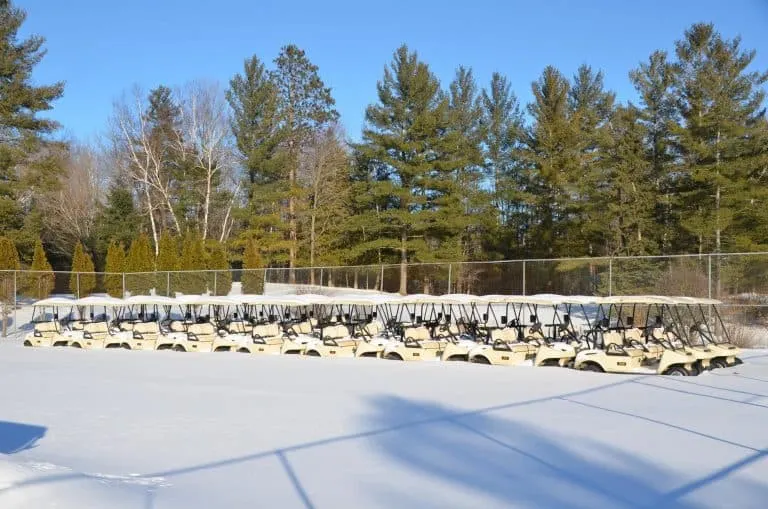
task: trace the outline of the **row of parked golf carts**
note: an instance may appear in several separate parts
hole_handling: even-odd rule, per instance
[[[33,317],[34,329],[23,341],[29,347],[64,346],[85,349],[117,348],[133,350],[171,350],[181,352],[236,352],[260,355],[292,354],[319,357],[371,357],[408,361],[444,360],[496,365],[560,366],[599,372],[695,375],[705,370],[739,364],[740,350],[731,343],[717,308],[720,301],[685,297],[637,296],[598,297],[547,295],[521,296],[500,295],[478,296],[459,294],[439,296],[421,295],[397,296],[380,294],[327,296],[306,294],[285,296],[247,295],[232,296],[180,295],[174,298],[151,295],[118,299],[106,296],[91,296],[75,300],[56,296],[36,303]]]

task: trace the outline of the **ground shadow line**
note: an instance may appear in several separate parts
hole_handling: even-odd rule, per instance
[[[708,394],[703,394],[664,386],[651,383],[645,383],[637,380],[633,380],[634,383],[663,390],[707,398],[738,404],[746,405],[759,408],[768,409],[768,406],[746,401],[741,401]],[[570,397],[567,394],[566,397]]]

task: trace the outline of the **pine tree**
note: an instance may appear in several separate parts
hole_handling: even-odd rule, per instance
[[[26,277],[24,294],[35,299],[43,299],[49,296],[54,287],[55,277],[52,267],[48,260],[41,240],[38,239],[35,246],[32,263],[30,267],[30,271],[34,271]]]
[[[14,286],[14,272],[0,272],[0,311],[2,322],[2,337],[6,337],[8,324],[7,320],[13,310],[13,304],[15,303]],[[10,238],[4,236],[0,236],[0,270],[13,271],[21,269],[20,262],[16,246]]]
[[[156,288],[158,292],[165,295],[172,296],[174,291],[183,275],[174,271],[180,270],[181,264],[179,256],[179,246],[178,239],[170,234],[168,231],[164,231],[159,239],[158,254],[156,260],[157,279]]]
[[[207,281],[205,270],[207,265],[207,257],[205,251],[203,240],[197,232],[191,230],[185,236],[182,243],[181,270],[187,272],[182,274],[182,280],[179,286],[182,293],[189,294],[201,294],[206,291]]]
[[[215,241],[211,241],[208,245],[208,253],[206,261],[206,269],[217,272],[212,272],[208,273],[208,290],[215,295],[228,295],[232,285],[232,277],[225,247],[222,243]]]
[[[518,101],[511,89],[507,78],[497,73],[493,73],[489,89],[482,91],[482,101],[484,136],[484,168],[492,195],[492,202],[496,210],[496,219],[499,227],[489,234],[488,249],[494,250],[504,257],[520,257],[526,246],[526,231],[528,223],[528,203],[531,198],[527,195],[528,181],[525,169],[520,161],[519,153],[524,124]],[[516,250],[517,245],[522,249]]]
[[[368,211],[351,219],[348,227],[358,240],[352,251],[361,254],[377,252],[388,257],[396,256],[400,264],[400,293],[406,293],[408,286],[408,261],[430,261],[455,255],[464,224],[449,217],[450,211],[457,211],[451,191],[456,188],[455,171],[465,160],[456,130],[452,131],[450,101],[440,88],[439,82],[422,61],[404,45],[395,52],[392,64],[385,70],[383,80],[377,85],[379,102],[366,109],[366,127],[363,132],[363,141],[356,149],[363,175],[358,177],[356,207],[362,206]]]
[[[98,228],[96,235],[98,239],[97,251],[102,254],[106,252],[113,241],[127,247],[138,234],[138,230],[141,225],[141,221],[134,205],[133,198],[128,183],[119,178],[111,186],[106,197],[106,204],[100,212],[97,222]]]
[[[91,257],[85,250],[82,243],[78,242],[75,247],[72,259],[71,275],[69,285],[70,291],[78,298],[86,297],[92,293],[96,286],[96,280],[94,263]]]
[[[132,241],[127,254],[126,263],[126,289],[133,294],[148,294],[154,286],[154,255],[148,235],[142,232]]]
[[[681,164],[678,170],[683,172],[682,190],[686,205],[682,225],[696,237],[698,252],[710,251],[721,252],[724,246],[736,246],[739,232],[732,229],[736,215],[742,211],[745,217],[755,216],[753,210],[764,209],[764,204],[753,207],[755,191],[762,197],[761,189],[765,184],[765,151],[759,144],[765,137],[764,85],[768,80],[768,74],[747,70],[754,60],[755,52],[742,50],[740,38],[724,40],[711,24],[695,24],[685,32],[684,38],[676,44],[677,61],[675,65],[676,79],[675,94],[682,125],[675,130]]]
[[[105,289],[109,295],[118,298],[123,297],[123,274],[126,270],[126,257],[124,245],[116,241],[112,241],[107,250],[105,264],[105,270],[108,274],[105,277]]]
[[[285,168],[287,164],[287,153],[284,149],[285,132],[281,128],[279,113],[279,102],[278,89],[273,78],[258,57],[254,56],[245,61],[243,73],[235,75],[230,82],[230,88],[227,92],[227,99],[233,111],[233,132],[247,173],[244,185],[248,199],[247,208],[241,212],[247,222],[241,238],[257,238],[273,263],[287,263],[290,242],[286,239],[282,210],[288,190]]]
[[[263,261],[257,243],[253,240],[248,240],[245,245],[243,256],[243,270],[241,278],[242,292],[248,294],[263,294],[264,290],[264,276],[262,270],[255,270],[263,268]]]
[[[277,91],[280,128],[286,148],[286,153],[283,160],[287,179],[287,210],[283,212],[287,220],[288,266],[291,270],[296,266],[298,251],[298,200],[301,195],[299,179],[300,154],[312,137],[338,119],[338,113],[334,108],[335,103],[330,90],[321,80],[318,67],[310,62],[304,51],[291,44],[283,47],[275,62],[276,68],[272,75]],[[295,283],[295,273],[289,269],[289,281]]]
[[[60,168],[57,163],[58,149],[63,144],[51,142],[45,137],[58,127],[57,122],[37,117],[38,113],[51,109],[54,101],[62,96],[64,87],[62,82],[51,85],[36,86],[32,77],[33,71],[44,55],[44,38],[35,35],[19,41],[18,34],[27,14],[6,0],[0,3],[0,66],[3,78],[0,82],[0,130],[3,134],[0,146],[0,211],[0,231],[28,245],[30,253],[37,234],[28,231],[31,225],[29,220],[38,216],[36,205],[39,193],[56,186]],[[22,164],[25,171],[18,171]]]
[[[674,97],[672,91],[675,80],[674,67],[668,62],[666,52],[656,51],[636,69],[630,72],[630,77],[640,97],[639,122],[644,128],[646,159],[651,169],[650,178],[654,185],[656,194],[654,215],[656,226],[653,237],[661,254],[675,252],[684,245],[680,240],[679,198],[676,192],[676,180],[678,175],[673,166],[675,156],[673,148],[674,143],[673,128],[677,123]]]

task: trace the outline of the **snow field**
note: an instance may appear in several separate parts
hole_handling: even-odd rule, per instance
[[[768,351],[749,351],[744,365],[689,378],[594,374],[556,368],[497,367],[455,363],[402,363],[371,359],[324,359],[117,350],[29,349],[14,341],[0,344],[0,507],[118,507],[135,508],[344,507],[764,507],[768,490]],[[26,429],[45,430],[28,439]]]

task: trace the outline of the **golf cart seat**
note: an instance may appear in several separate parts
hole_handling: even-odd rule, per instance
[[[283,340],[279,325],[276,323],[253,326],[252,335],[254,343],[261,343],[271,345],[281,344]]]
[[[603,333],[603,347],[607,349],[612,344],[616,345],[623,346],[624,342],[622,336],[619,332],[615,331],[608,331]]]
[[[169,324],[169,328],[171,332],[185,332],[185,327],[183,322],[179,320],[172,320]]]
[[[34,329],[34,336],[48,339],[53,337],[59,334],[59,329],[57,321],[50,321],[48,322],[40,322],[35,324]]]
[[[518,341],[518,331],[513,328],[504,328],[502,329],[492,329],[490,334],[491,338],[491,342],[494,346],[494,349],[508,350],[514,352],[520,352],[529,355],[535,354],[538,348],[536,345]]]
[[[492,343],[498,340],[508,342],[516,342],[518,338],[518,333],[516,329],[512,328],[503,328],[499,329],[491,329],[490,334],[490,339]]]
[[[347,327],[344,325],[332,325],[323,328],[322,333],[323,343],[328,346],[347,347],[353,347],[357,345],[357,341],[349,337],[349,333]]]
[[[297,335],[308,335],[312,333],[313,327],[311,321],[303,321],[298,323],[290,325],[290,330]]]
[[[458,326],[454,323],[449,323],[447,324],[440,324],[436,327],[435,334],[437,338],[441,338],[456,337],[460,335],[460,331]]]
[[[202,323],[190,324],[187,330],[187,339],[191,341],[212,342],[217,337],[216,330],[213,324],[209,322]]]
[[[228,330],[233,334],[247,334],[251,332],[253,328],[251,324],[245,321],[241,320],[232,320],[228,326]]]
[[[372,338],[382,332],[383,326],[378,322],[374,321],[365,324],[360,327],[360,335],[366,338]]]
[[[139,322],[134,324],[133,331],[133,339],[140,339],[152,341],[157,340],[160,333],[159,323],[155,322]]]
[[[85,324],[83,328],[84,336],[86,339],[103,340],[110,336],[107,322],[90,322]]]
[[[638,342],[644,344],[646,343],[646,339],[643,334],[643,330],[636,328],[631,328],[624,331],[625,338],[628,340],[633,340]]]
[[[432,339],[430,332],[425,326],[419,326],[415,327],[405,328],[403,337],[407,347],[415,344],[422,348],[426,349],[439,350],[443,347],[443,343],[441,341]]]

